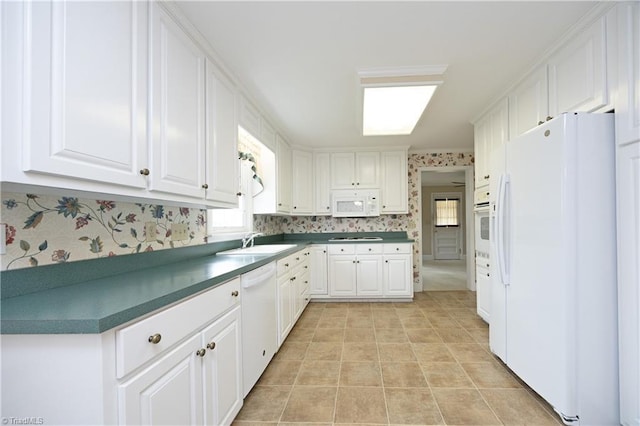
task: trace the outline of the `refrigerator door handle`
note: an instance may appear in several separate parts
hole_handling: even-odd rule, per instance
[[[505,234],[506,212],[507,199],[508,199],[507,190],[509,182],[509,176],[506,174],[501,174],[498,183],[498,191],[496,199],[496,240],[497,260],[500,279],[500,282],[505,286],[509,285],[509,279],[505,249]]]

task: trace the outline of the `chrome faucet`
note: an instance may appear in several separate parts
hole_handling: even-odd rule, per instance
[[[242,248],[253,247],[254,243],[254,238],[258,236],[263,236],[264,234],[259,232],[253,233],[255,232],[252,232],[243,237],[242,242]]]

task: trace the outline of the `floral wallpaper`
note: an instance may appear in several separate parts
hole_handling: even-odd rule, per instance
[[[346,232],[379,232],[404,231],[407,229],[408,215],[382,215],[382,216],[367,218],[336,218],[328,216],[304,216],[282,217],[282,232],[287,233],[323,233]]]
[[[277,216],[265,215],[254,215],[253,228],[254,232],[260,232],[267,236],[271,235],[275,235],[283,233],[282,228],[282,217]]]
[[[65,196],[54,196],[30,194],[3,193],[0,208],[0,223],[5,226],[5,254],[0,255],[0,270],[13,269],[135,253],[206,243],[206,210],[174,207],[153,204],[123,203],[106,200],[95,200]],[[188,240],[171,241],[171,227],[172,223],[186,223],[188,230]],[[156,225],[157,235],[153,241],[146,242],[145,225],[148,221]]]

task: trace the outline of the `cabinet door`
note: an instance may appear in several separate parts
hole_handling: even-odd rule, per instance
[[[395,151],[391,152],[382,152],[381,157],[381,162],[382,176],[381,183],[382,213],[391,214],[406,214],[408,211],[408,185],[407,162],[407,153],[404,151]]]
[[[381,255],[359,255],[356,262],[357,290],[357,296],[380,296],[383,294],[382,287],[383,276],[382,257]]]
[[[619,59],[618,68],[618,91],[615,114],[616,124],[616,140],[619,145],[639,140],[640,136],[640,5],[637,1],[618,5],[618,38],[619,42],[618,55]]]
[[[356,260],[355,256],[329,256],[328,264],[329,280],[329,295],[341,297],[348,296],[356,296]]]
[[[353,153],[331,153],[331,189],[349,189],[354,188],[356,184],[355,169],[355,158]]]
[[[291,182],[292,174],[292,164],[291,149],[285,141],[276,134],[277,146],[277,201],[277,212],[282,213],[289,214],[291,210],[292,186]]]
[[[618,292],[620,387],[621,424],[635,425],[640,417],[640,367],[638,363],[640,356],[640,280],[638,265],[640,253],[640,141],[617,148],[617,174],[616,181],[617,202]]]
[[[485,162],[487,174],[489,174],[491,157],[493,152],[505,143],[506,143],[509,138],[508,104],[508,99],[504,98],[491,112],[491,141],[487,147],[487,152],[485,158]]]
[[[149,189],[204,199],[205,160],[205,120],[204,107],[205,85],[205,55],[183,29],[165,12],[156,4],[152,4],[151,37],[151,74],[153,93],[153,104],[150,116],[153,134],[149,180]]]
[[[484,319],[488,324],[490,319],[491,301],[491,285],[489,269],[482,267],[476,267],[476,287],[477,309],[478,315]]]
[[[491,134],[490,119],[490,115],[489,115],[474,124],[474,154],[475,160],[474,164],[475,184],[476,189],[483,187],[489,183],[488,162],[488,145]]]
[[[412,272],[411,263],[411,255],[384,255],[383,294],[388,297],[404,297],[413,295],[413,285],[411,277]]]
[[[606,34],[605,21],[606,17],[601,17],[590,28],[572,40],[549,59],[548,70],[549,82],[549,115],[553,117],[564,112],[584,111],[588,112],[595,111],[605,106],[609,103],[607,84],[605,47],[606,43]]]
[[[119,385],[118,389],[119,411],[119,418],[120,424],[156,425],[187,425],[202,424],[203,420],[202,375],[202,359],[195,354],[201,347],[201,337],[198,333],[164,356],[133,378]]]
[[[19,166],[24,171],[37,172],[125,186],[144,189],[147,183],[138,170],[146,166],[147,146],[147,12],[148,2],[87,2],[53,1],[24,3],[24,12],[32,18],[28,30],[25,55],[30,57],[22,77],[24,83],[23,92],[31,97],[25,100],[27,108],[23,130],[23,150]],[[83,187],[76,182],[71,182],[74,189],[93,190],[90,186]]]
[[[240,305],[231,311],[205,329],[202,333],[202,347],[207,351],[203,359],[205,415],[204,424],[209,425],[230,425],[242,406],[243,400],[241,373],[242,369],[241,360],[241,331],[240,327],[241,317]]]
[[[380,152],[356,152],[355,157],[356,183],[356,188],[380,188]]]
[[[206,153],[206,199],[216,202],[225,207],[234,208],[238,206],[238,181],[233,177],[238,176],[238,162],[236,90],[232,83],[217,70],[211,62],[207,60],[206,64],[207,80]]]
[[[510,94],[508,98],[509,106],[509,139],[515,138],[530,129],[538,125],[540,121],[545,121],[548,115],[548,99],[547,66],[541,66],[515,88]]]
[[[292,150],[292,214],[313,214],[313,157],[312,153],[298,150]]]
[[[330,157],[330,153],[315,153],[314,156],[314,214],[319,215],[330,215],[331,211],[331,196],[330,192],[331,188],[331,178]]]
[[[310,250],[310,267],[311,271],[310,282],[310,294],[315,295],[328,295],[328,287],[327,274],[328,270],[326,246],[312,246]]]
[[[278,297],[277,295],[278,303],[278,347],[280,347],[291,330],[293,323],[293,304],[291,288],[292,288],[291,274],[287,273],[278,277]]]

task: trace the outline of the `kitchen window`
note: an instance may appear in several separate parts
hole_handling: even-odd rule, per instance
[[[254,164],[247,160],[238,160],[240,163],[240,186],[239,207],[234,209],[212,209],[208,210],[209,222],[209,241],[220,241],[241,238],[253,230],[253,209],[252,184],[253,176],[252,165]]]

